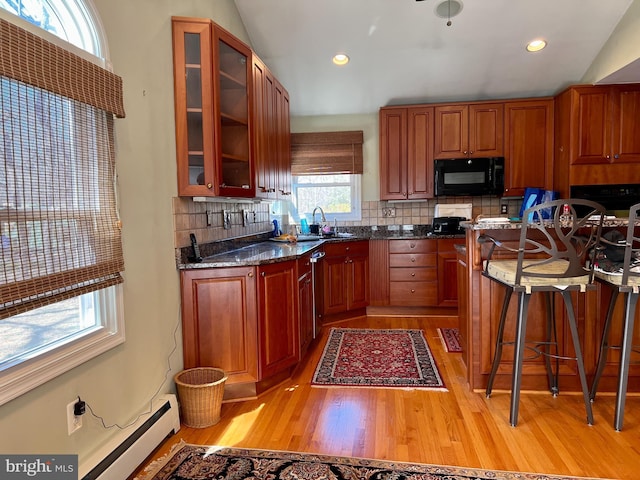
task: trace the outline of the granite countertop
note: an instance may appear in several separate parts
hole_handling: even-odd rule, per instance
[[[295,243],[277,242],[270,240],[268,235],[262,235],[240,241],[227,241],[204,245],[200,247],[203,257],[202,262],[192,262],[187,258],[191,251],[190,247],[181,248],[177,260],[177,269],[194,269],[260,265],[296,259],[315,250],[326,243],[346,242],[375,239],[431,239],[464,238],[464,233],[442,235],[433,233],[430,226],[420,225],[410,226],[352,227],[345,233],[351,236],[340,236],[320,237],[316,240],[306,241],[300,241]]]
[[[475,221],[461,222],[460,224],[462,228],[470,230],[488,230],[511,229],[521,229],[522,225],[522,221],[508,220],[499,220],[497,216],[496,219],[487,219],[480,221]],[[608,217],[603,221],[603,227],[607,228],[626,227],[628,224],[628,218]]]

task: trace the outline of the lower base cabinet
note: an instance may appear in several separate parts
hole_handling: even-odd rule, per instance
[[[346,241],[344,242],[329,243],[324,246],[325,256],[321,262],[321,273],[317,279],[323,289],[317,307],[323,322],[328,320],[328,316],[342,314],[365,308],[369,305],[370,294],[369,289],[369,241]]]
[[[276,381],[287,376],[300,359],[300,342],[298,322],[298,290],[296,261],[289,261],[255,267],[239,267],[181,270],[183,342],[184,368],[215,367],[223,369],[228,376],[225,386],[225,399],[252,397],[271,387]]]

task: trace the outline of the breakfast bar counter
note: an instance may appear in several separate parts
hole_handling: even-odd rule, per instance
[[[458,251],[459,320],[464,351],[463,358],[467,368],[467,379],[470,390],[485,390],[495,351],[496,332],[506,288],[482,275],[483,262],[487,257],[490,246],[477,241],[482,234],[488,234],[510,246],[517,248],[522,223],[500,218],[495,221],[462,222],[466,232],[465,248]],[[575,294],[574,299],[587,376],[589,380],[593,377],[597,362],[601,332],[610,296],[609,289],[597,283],[597,289],[585,293]],[[522,390],[548,391],[544,358],[531,355],[524,360]],[[546,339],[545,303],[543,295],[534,294],[531,299],[527,329],[527,339]],[[557,323],[559,352],[570,358],[573,354],[564,303],[559,297],[554,300],[553,310]],[[559,360],[560,383],[560,391],[580,392],[580,384],[575,362],[571,360]],[[510,389],[513,357],[513,348],[506,344],[493,389]],[[600,385],[599,391],[615,391],[617,379],[619,350],[609,349],[609,358]],[[514,338],[517,303],[514,297],[510,303],[505,330],[505,342]],[[640,391],[640,365],[631,365],[629,380],[629,391]],[[621,338],[622,303],[619,299],[614,316],[612,338]],[[605,229],[626,227],[628,219],[608,218],[604,225]],[[640,335],[636,332],[633,344],[640,344]]]

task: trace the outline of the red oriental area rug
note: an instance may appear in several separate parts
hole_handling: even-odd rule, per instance
[[[461,343],[459,330],[456,328],[438,328],[438,333],[440,337],[444,347],[447,352],[451,353],[455,353],[462,352],[463,350]]]
[[[198,446],[178,443],[167,456],[152,463],[136,480],[201,480],[206,479],[229,480],[300,480],[304,479],[343,480],[537,480],[578,480],[579,477],[558,476],[535,473],[526,473],[490,470],[438,465],[410,463],[303,453],[236,448]]]
[[[391,329],[362,329],[332,328],[326,345],[312,380],[312,385],[323,386],[395,387],[408,388],[429,388],[446,390],[430,350],[421,330]]]

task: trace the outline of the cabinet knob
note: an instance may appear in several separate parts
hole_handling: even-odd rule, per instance
[[[410,249],[411,247],[412,249],[416,247],[416,244],[415,243],[411,243],[410,245]]]
[[[415,277],[415,273],[411,273],[411,276],[414,277]]]
[[[411,293],[415,293],[415,290],[413,289],[411,289]]]
[[[415,257],[411,257],[411,262],[415,262],[416,261]]]
[[[266,276],[266,273],[265,272],[261,272],[261,276],[264,277]]]
[[[248,274],[248,277],[252,278],[254,275],[254,274],[251,270]]]
[[[610,155],[606,155],[605,157],[606,159],[610,159]]]
[[[349,263],[353,263],[353,260],[349,260]]]
[[[212,188],[212,184],[211,183],[207,183],[206,185],[208,189],[211,189]]]
[[[349,251],[350,249],[350,247],[346,247],[346,251]]]
[[[614,157],[614,159],[619,159],[620,155],[619,157],[619,154],[615,154]]]
[[[464,152],[463,150],[463,154],[467,155],[468,153],[469,152],[465,150]]]

